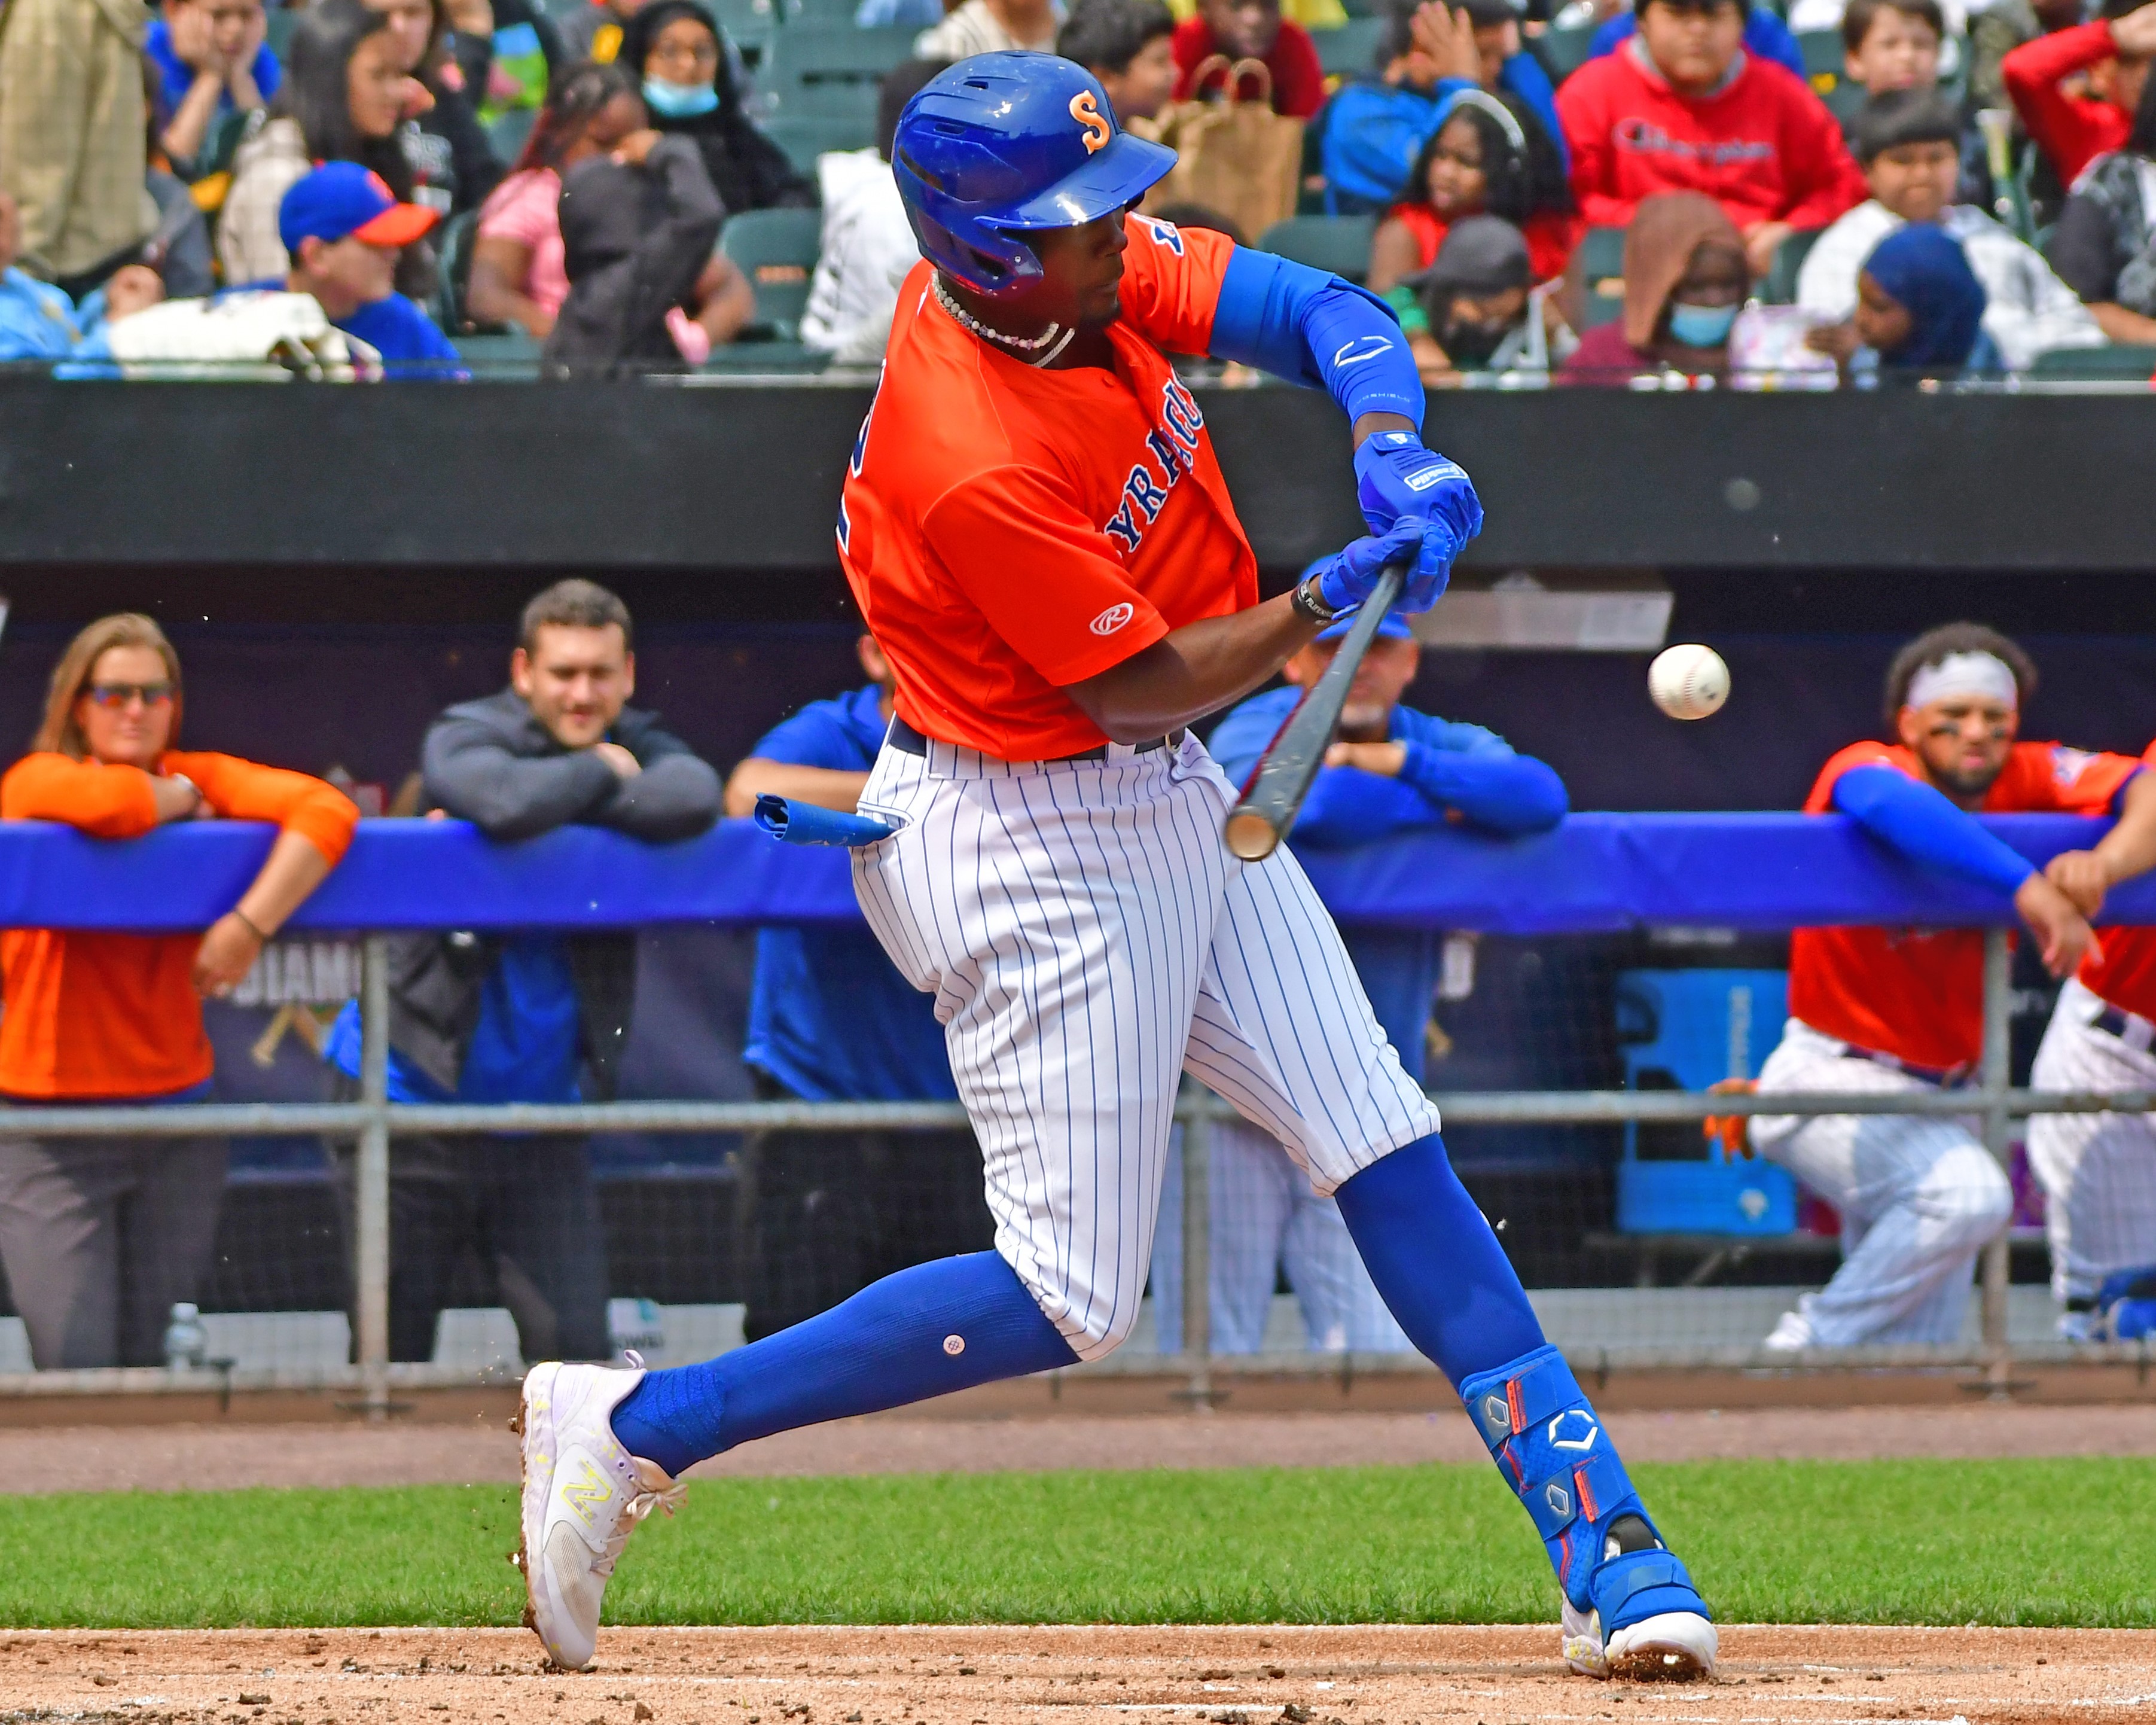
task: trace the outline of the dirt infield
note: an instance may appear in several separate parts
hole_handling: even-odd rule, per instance
[[[1238,1413],[958,1420],[886,1415],[834,1422],[752,1443],[696,1469],[694,1477],[1154,1467],[1308,1466],[1440,1461],[1483,1464],[1485,1450],[1457,1405],[1441,1413]],[[490,1483],[517,1478],[516,1441],[499,1420],[458,1425],[129,1426],[0,1428],[0,1492]],[[1607,1423],[1633,1461],[1680,1461],[1732,1457],[1856,1460],[1900,1456],[2156,1455],[2156,1419],[2146,1405],[2053,1407],[1980,1404],[1964,1407],[1799,1408],[1610,1413]]]
[[[0,1632],[0,1721],[133,1721],[146,1725],[1078,1725],[1154,1717],[1244,1725],[1437,1725],[1437,1722],[1630,1720],[1635,1725],[1846,1725],[1861,1721],[1964,1720],[1969,1725],[2147,1720],[2156,1706],[2156,1634],[2121,1631],[1735,1627],[1723,1630],[1723,1669],[1709,1685],[1599,1684],[1565,1674],[1554,1656],[1555,1630],[1424,1627],[654,1630],[608,1631],[593,1670],[572,1676],[542,1669],[533,1638],[521,1631]]]

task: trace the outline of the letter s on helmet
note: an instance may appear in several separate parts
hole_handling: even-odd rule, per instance
[[[1023,236],[1029,232],[1081,226],[1133,203],[1173,166],[1174,151],[1122,131],[1100,82],[1077,64],[1044,53],[1014,50],[978,54],[952,65],[925,85],[904,108],[896,130],[892,169],[922,254],[945,273],[984,295],[1008,295],[1041,275],[1040,259]]]

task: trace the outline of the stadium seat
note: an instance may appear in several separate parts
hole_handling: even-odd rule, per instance
[[[2047,382],[2127,382],[2147,384],[2156,379],[2156,346],[2116,345],[2107,347],[2054,349],[2036,355],[2028,374],[2031,380]]]
[[[815,209],[770,209],[746,212],[731,218],[721,229],[719,249],[747,276],[757,295],[756,328],[768,331],[779,341],[792,341],[803,309],[820,245],[821,213]]]
[[[466,303],[473,245],[480,212],[475,208],[459,213],[443,223],[436,234],[437,284],[430,311],[439,327],[453,337],[465,332],[485,334],[470,323]]]
[[[1259,239],[1259,249],[1317,269],[1329,271],[1358,284],[1366,279],[1376,218],[1369,215],[1342,216],[1299,215],[1273,224]]]
[[[1328,76],[1344,76],[1371,70],[1385,33],[1387,21],[1379,18],[1353,18],[1335,28],[1315,30],[1311,33],[1318,51],[1322,69]]]
[[[774,122],[803,119],[858,119],[867,124],[871,141],[879,86],[885,74],[909,56],[916,30],[910,27],[865,29],[850,24],[802,22],[773,35],[765,65],[759,71],[759,85],[771,104],[770,116]]]
[[[453,336],[453,346],[476,379],[529,381],[537,378],[541,350],[539,345],[521,329],[511,328],[501,333]]]
[[[1845,64],[1845,51],[1840,29],[1804,31],[1795,36],[1807,74],[1817,85],[1822,75],[1839,82]]]
[[[821,372],[829,367],[831,356],[792,341],[742,341],[715,349],[699,370],[705,374],[733,375],[752,374],[805,374]]]
[[[1779,244],[1762,293],[1763,300],[1768,305],[1790,305],[1795,303],[1798,279],[1805,259],[1817,239],[1820,230],[1803,230],[1793,233]]]
[[[1614,321],[1622,316],[1624,299],[1622,273],[1625,229],[1617,228],[1590,228],[1584,232],[1575,255],[1581,280],[1579,333]]]
[[[1550,28],[1530,40],[1530,49],[1541,62],[1553,84],[1561,84],[1588,60],[1597,26],[1590,24],[1573,28]]]
[[[875,141],[874,116],[779,119],[767,123],[762,129],[783,150],[799,172],[814,177],[817,157],[826,151],[858,150],[872,146]]]
[[[277,58],[281,67],[287,59],[290,41],[303,9],[299,4],[271,7],[265,13],[265,44]]]
[[[538,116],[536,109],[510,109],[487,127],[488,145],[496,158],[506,166],[513,166],[521,154]]]

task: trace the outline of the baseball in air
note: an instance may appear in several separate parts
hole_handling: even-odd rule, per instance
[[[1654,659],[1648,671],[1650,697],[1660,710],[1672,718],[1685,721],[1701,720],[1717,711],[1727,699],[1730,685],[1728,669],[1721,656],[1708,646],[1697,644],[1682,644],[1666,648]]]

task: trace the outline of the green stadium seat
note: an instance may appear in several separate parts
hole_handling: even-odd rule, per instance
[[[1565,28],[1549,28],[1531,39],[1529,46],[1554,84],[1561,84],[1587,61],[1597,26],[1592,24]]]
[[[916,30],[910,27],[865,29],[848,24],[803,23],[788,27],[773,37],[766,65],[759,70],[759,85],[771,103],[770,116],[774,122],[802,119],[864,119],[872,132],[878,93],[883,75],[909,56]]]
[[[1625,229],[1617,228],[1590,228],[1584,232],[1575,255],[1580,275],[1580,332],[1616,321],[1622,315],[1624,304],[1623,261]]]
[[[2156,346],[2115,345],[2107,347],[2055,349],[2036,355],[2028,375],[2032,380],[2056,382],[2126,382],[2148,384],[2156,376]]]
[[[738,341],[714,350],[699,370],[704,374],[803,374],[821,372],[829,366],[831,356],[792,341]]]
[[[1371,243],[1376,223],[1375,216],[1299,215],[1273,224],[1259,239],[1258,248],[1313,268],[1329,271],[1359,284],[1367,277]]]
[[[451,344],[477,380],[531,381],[538,377],[541,347],[523,330],[512,328],[503,333],[453,336]]]
[[[746,212],[731,218],[721,229],[719,249],[742,271],[755,289],[757,304],[756,328],[767,331],[781,341],[792,341],[804,306],[820,245],[821,213],[814,209],[769,209]]]
[[[1312,31],[1311,34],[1318,49],[1322,66],[1326,74],[1343,76],[1371,70],[1388,26],[1384,18],[1352,18],[1345,23],[1334,28]]]
[[[814,177],[817,157],[828,151],[852,151],[872,146],[875,141],[874,115],[773,120],[762,128],[779,146],[799,172]]]
[[[1807,74],[1815,79],[1825,74],[1840,80],[1845,63],[1845,51],[1840,29],[1804,31],[1795,36]]]
[[[265,13],[265,44],[278,58],[281,66],[287,59],[290,44],[304,8],[297,3],[271,8]]]
[[[1794,305],[1798,280],[1804,261],[1819,237],[1819,230],[1794,232],[1779,244],[1761,295],[1765,303],[1772,305]]]
[[[537,110],[526,108],[509,110],[500,116],[487,129],[488,145],[497,159],[506,165],[513,165],[521,155],[538,118]]]

